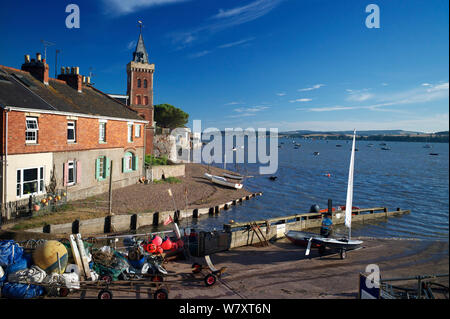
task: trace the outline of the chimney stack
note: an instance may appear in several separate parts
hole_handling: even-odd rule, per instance
[[[21,69],[28,72],[34,77],[38,80],[42,82],[46,85],[48,85],[49,75],[49,67],[46,63],[45,59],[41,60],[41,54],[36,52],[36,56],[37,60],[33,59],[30,60],[30,56],[29,55],[25,55],[25,63],[23,64],[22,65]]]
[[[80,93],[82,92],[82,78],[83,78],[79,73],[79,67],[61,67],[61,73],[62,74],[58,75],[58,79],[61,80],[65,81],[69,86],[76,90]]]

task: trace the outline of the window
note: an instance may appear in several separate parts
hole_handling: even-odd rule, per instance
[[[137,105],[141,105],[141,96],[137,95],[139,96],[136,96],[136,103]]]
[[[102,143],[106,143],[106,122],[100,122],[99,125],[99,142]]]
[[[147,88],[147,81],[148,80],[144,79],[144,88]]]
[[[76,142],[76,122],[72,121],[73,122],[68,122],[67,131],[67,139],[69,143],[73,143]]]
[[[110,161],[107,157],[103,156],[100,157],[96,159],[96,179],[98,180],[102,180],[109,176],[110,166]]]
[[[75,162],[73,161],[69,161],[68,164],[68,174],[67,185],[70,186],[75,184],[76,182],[76,174],[75,170],[76,170]]]
[[[141,135],[141,125],[135,125],[135,137],[139,138]]]
[[[148,105],[148,97],[146,96],[144,96],[143,100],[144,98],[144,100],[143,104],[146,105]]]
[[[133,140],[132,136],[133,134],[133,126],[132,124],[128,124],[128,142],[132,142]]]
[[[138,89],[139,88],[141,87],[141,79],[138,79],[137,82]]]
[[[136,171],[138,166],[138,157],[136,156],[131,152],[126,152],[124,157],[123,160],[123,164],[122,162],[123,167],[122,171],[125,172],[127,172]]]
[[[16,189],[17,189],[16,193],[17,197],[21,197],[29,195],[40,194],[44,192],[44,170],[43,166],[38,168],[34,168],[24,169],[17,170],[17,185]]]
[[[37,143],[38,132],[39,128],[38,127],[38,123],[37,118],[27,117],[26,120],[26,136],[25,134],[26,139],[26,143]]]

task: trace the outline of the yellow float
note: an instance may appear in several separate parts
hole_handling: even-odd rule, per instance
[[[66,267],[68,262],[68,253],[66,248],[63,244],[58,241],[54,240],[49,240],[36,247],[32,255],[34,264],[41,268],[49,274],[54,272],[58,274],[58,255],[61,269],[61,274],[64,273]]]

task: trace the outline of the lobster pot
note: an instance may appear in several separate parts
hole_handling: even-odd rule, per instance
[[[66,267],[68,262],[68,253],[66,248],[63,244],[58,241],[53,240],[49,240],[38,246],[34,251],[32,256],[34,264],[44,270],[47,274],[54,273],[58,273],[58,255],[59,257],[59,262],[61,269],[61,274],[64,273]]]

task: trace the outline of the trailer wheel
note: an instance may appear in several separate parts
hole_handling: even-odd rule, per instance
[[[106,289],[102,289],[99,293],[98,295],[98,299],[112,299],[113,297],[113,295],[111,291]]]
[[[67,297],[69,293],[69,289],[67,288],[63,288],[65,287],[59,289],[59,296],[62,297]]]
[[[156,291],[154,294],[154,299],[168,299],[168,291],[166,289],[162,288],[157,290]]]
[[[346,250],[345,249],[341,249],[340,253],[340,257],[341,259],[345,259],[346,257]]]
[[[211,274],[209,274],[205,276],[204,281],[206,286],[213,286],[215,284],[217,279],[215,275]]]

